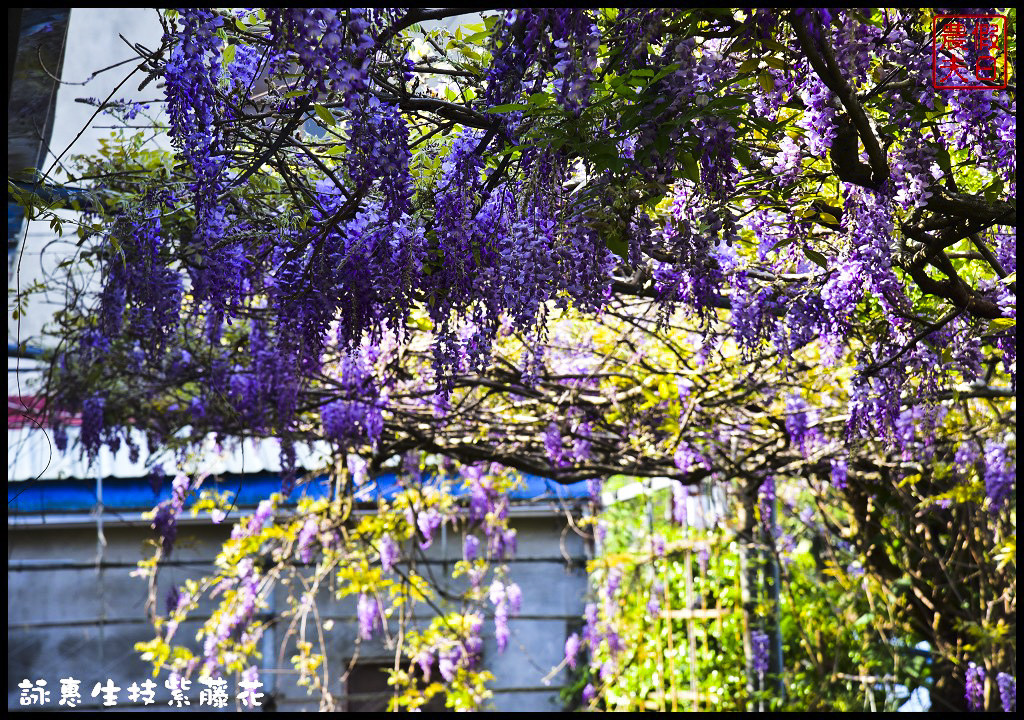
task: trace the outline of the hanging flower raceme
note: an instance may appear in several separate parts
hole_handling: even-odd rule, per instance
[[[1016,685],[1015,678],[1008,673],[1000,672],[997,676],[997,684],[1001,702],[1004,712],[1014,712],[1016,709]]]
[[[359,632],[360,639],[367,640],[372,639],[375,631],[381,627],[380,615],[380,611],[377,599],[371,594],[362,593],[359,597],[357,605],[357,612]]]
[[[985,671],[983,667],[977,665],[973,662],[969,662],[967,670],[966,677],[965,695],[969,711],[981,711],[984,707],[984,693]]]
[[[184,506],[185,500],[190,488],[190,480],[186,475],[179,473],[172,482],[171,498],[162,502],[155,508],[152,526],[157,532],[161,539],[161,544],[165,557],[170,557],[177,535],[177,519]]]

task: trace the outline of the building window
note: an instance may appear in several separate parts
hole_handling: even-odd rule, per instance
[[[383,661],[358,662],[348,675],[346,686],[346,711],[351,712],[386,712],[395,688],[388,685],[389,671],[393,666],[393,662]],[[445,699],[443,693],[438,693],[420,709],[424,712],[451,712],[445,705]],[[416,675],[421,688],[427,687],[417,666]],[[437,677],[436,662],[430,676]]]

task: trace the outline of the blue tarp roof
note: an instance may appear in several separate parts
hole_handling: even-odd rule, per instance
[[[85,480],[48,480],[8,484],[8,515],[25,515],[90,512],[98,503],[96,483]],[[171,496],[171,477],[158,483],[150,478],[109,478],[102,480],[103,508],[108,511],[145,511]],[[281,489],[281,477],[275,473],[226,475],[217,480],[208,477],[201,489],[232,492],[237,507],[252,507]],[[510,499],[521,502],[532,501],[581,499],[589,496],[587,483],[583,481],[569,485],[561,485],[549,479],[531,475],[522,475],[521,487],[509,493]],[[360,501],[373,504],[377,499],[392,497],[400,488],[396,474],[382,474],[358,490],[355,497]],[[317,498],[327,496],[329,487],[327,477],[322,475],[296,488],[286,506],[293,505],[303,494]],[[467,489],[457,482],[451,490],[457,496],[465,494]],[[423,480],[425,486],[436,486],[437,481],[428,477]]]

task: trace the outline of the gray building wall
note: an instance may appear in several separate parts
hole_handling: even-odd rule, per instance
[[[49,525],[13,523],[8,519],[8,709],[35,709],[21,706],[19,682],[45,679],[51,694],[47,708],[58,711],[60,678],[72,677],[81,681],[82,709],[101,709],[101,698],[91,698],[92,687],[109,679],[122,688],[118,708],[130,708],[124,689],[151,676],[151,666],[141,660],[133,645],[155,637],[145,615],[146,582],[130,575],[139,560],[149,555],[145,545],[155,534],[142,519],[103,523],[104,544],[98,543],[97,525],[84,522]],[[566,683],[563,669],[546,686],[541,680],[562,661],[564,641],[581,616],[587,583],[585,546],[573,532],[565,532],[565,521],[549,509],[534,508],[527,516],[513,517],[519,540],[517,556],[510,564],[510,579],[521,586],[524,598],[521,613],[510,621],[512,637],[506,652],[499,653],[495,644],[493,618],[485,620],[483,664],[495,675],[493,709],[508,711],[560,711],[559,689]],[[181,526],[172,561],[160,571],[160,603],[170,588],[212,570],[212,561],[230,529],[205,523]],[[331,693],[340,700],[346,697],[340,678],[353,654],[357,632],[355,598],[335,599],[326,591],[318,604],[321,620],[334,620],[334,627],[326,634],[327,660],[331,667]],[[317,710],[318,700],[296,685],[297,675],[288,663],[292,647],[279,651],[285,628],[274,626],[274,652],[264,652],[264,692],[273,694],[276,710]],[[461,537],[450,530],[431,547],[435,571],[442,576],[461,555]],[[386,661],[394,658],[378,637],[360,645],[360,662]],[[169,710],[170,691],[163,687],[166,672],[157,677],[156,703],[146,710]],[[174,638],[192,640],[205,617],[200,607],[195,620],[181,625]],[[284,608],[286,593],[279,588],[271,599],[270,615]],[[197,711],[200,686],[193,680],[190,711]],[[227,686],[234,710],[234,679]],[[277,666],[277,657],[284,656],[284,667]]]

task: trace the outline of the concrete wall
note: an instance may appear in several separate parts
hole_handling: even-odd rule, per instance
[[[19,682],[45,679],[51,694],[47,708],[57,711],[61,677],[81,680],[82,709],[100,709],[101,698],[90,697],[94,684],[111,679],[123,689],[152,675],[150,668],[133,649],[134,643],[153,639],[154,634],[145,617],[146,586],[143,580],[130,576],[153,534],[143,521],[107,523],[103,530],[106,541],[99,564],[96,526],[85,524],[75,527],[8,525],[8,707],[12,710],[28,709],[19,704]],[[510,576],[524,591],[522,613],[510,622],[512,637],[505,654],[496,650],[492,617],[485,622],[483,663],[495,674],[493,708],[512,711],[558,711],[561,707],[558,692],[565,680],[562,672],[546,687],[540,680],[561,662],[565,637],[581,616],[586,585],[584,544],[572,533],[563,534],[564,522],[555,514],[515,518],[519,539],[517,558],[510,564]],[[172,562],[161,571],[159,594],[161,604],[169,588],[210,570],[217,548],[230,529],[208,525],[181,526]],[[353,653],[357,631],[354,598],[338,600],[325,595],[319,606],[321,618],[335,621],[327,637],[332,693],[337,699],[346,697],[339,677]],[[284,668],[262,675],[268,693],[272,681],[276,710],[317,709],[317,701],[295,684],[296,675],[287,664],[292,648],[285,648]],[[430,557],[440,575],[461,555],[461,538],[450,531],[445,538],[436,540]],[[379,640],[361,644],[360,661],[382,661],[393,657]],[[167,710],[171,692],[163,687],[166,673],[157,678],[156,704],[146,710]],[[204,616],[200,611],[199,620],[183,624],[174,637],[192,639]],[[193,681],[190,710],[197,711],[200,686]],[[278,610],[284,607],[286,593],[279,589],[271,600]],[[128,709],[131,704],[122,690],[118,707]],[[233,705],[236,684],[230,679],[228,689]],[[275,645],[283,639],[283,628],[275,631]],[[277,650],[269,662],[276,667]]]

